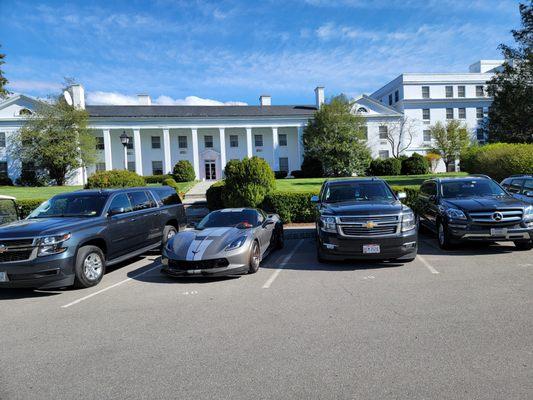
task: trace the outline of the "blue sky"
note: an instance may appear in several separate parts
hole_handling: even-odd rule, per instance
[[[271,94],[273,104],[309,104],[313,102],[313,89],[319,84],[325,86],[327,96],[343,92],[351,96],[372,92],[402,72],[447,72],[466,71],[475,60],[500,58],[498,43],[512,41],[509,31],[519,26],[518,0],[227,0],[209,1],[191,0],[40,2],[0,0],[0,43],[6,56],[5,73],[12,91],[40,97],[59,90],[64,77],[72,77],[84,85],[90,103],[128,103],[138,93],[147,93],[159,103],[193,104],[212,101],[258,103],[259,94]]]

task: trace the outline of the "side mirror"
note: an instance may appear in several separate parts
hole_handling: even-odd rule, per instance
[[[274,221],[271,219],[267,219],[263,222],[262,226],[265,228],[270,225],[274,224]]]
[[[525,194],[525,196],[529,197],[533,197],[533,191],[526,191]]]
[[[119,208],[114,208],[109,210],[107,215],[110,217],[115,215],[124,213],[125,211],[126,210],[122,207],[117,207]]]
[[[428,199],[431,202],[435,203],[437,199],[437,196],[435,195],[430,195]]]
[[[400,200],[405,199],[407,198],[407,194],[404,192],[398,192],[398,194],[397,195]]]
[[[319,201],[319,197],[317,195],[313,195],[310,200],[313,203],[318,203]]]

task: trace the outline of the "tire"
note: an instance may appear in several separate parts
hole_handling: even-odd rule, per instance
[[[514,244],[518,250],[531,250],[533,247],[533,240],[522,240],[520,241],[514,241]]]
[[[275,248],[278,249],[282,249],[284,246],[284,232],[282,224],[277,230],[275,240]]]
[[[437,240],[440,248],[444,250],[449,250],[453,248],[453,244],[450,238],[449,232],[447,227],[446,224],[441,221],[437,221]]]
[[[259,268],[261,260],[260,259],[261,257],[259,244],[255,240],[252,244],[250,252],[249,263],[249,268],[248,272],[249,274],[253,274],[257,272]]]
[[[98,247],[89,245],[80,248],[77,253],[75,268],[74,267],[75,277],[74,286],[78,288],[88,288],[97,285],[101,280],[105,272],[105,256],[102,250]]]
[[[169,239],[176,234],[177,234],[178,231],[174,226],[170,225],[165,225],[164,229],[163,230],[162,242],[162,246],[165,246]]]

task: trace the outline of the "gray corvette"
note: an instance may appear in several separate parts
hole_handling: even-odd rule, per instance
[[[162,255],[163,273],[173,276],[214,276],[237,275],[256,272],[264,256],[273,249],[283,247],[283,225],[278,215],[274,214],[268,215],[261,210],[249,208],[240,209],[224,209],[211,212],[198,223],[193,230],[180,232],[171,238],[163,248]]]

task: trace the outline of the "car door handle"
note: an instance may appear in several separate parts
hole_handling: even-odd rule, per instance
[[[131,217],[130,222],[134,222],[138,219],[136,218],[132,218]]]

